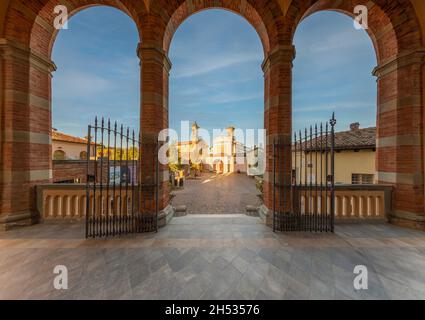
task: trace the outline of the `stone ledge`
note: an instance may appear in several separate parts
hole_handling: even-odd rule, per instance
[[[187,215],[187,206],[183,205],[175,207],[174,208],[174,217],[182,217]]]
[[[160,212],[158,216],[158,225],[160,228],[164,227],[169,224],[174,216],[175,212],[173,207],[170,205],[169,204],[166,208],[161,211]]]
[[[30,226],[35,224],[38,223],[39,219],[38,218],[35,214],[28,212],[29,213],[25,213],[13,215],[7,215],[3,217],[0,217],[0,232],[3,231],[7,231],[18,228],[23,227]]]
[[[385,218],[383,217],[369,218],[363,218],[359,217],[361,218],[335,218],[335,225],[354,224],[360,224],[364,223],[371,224],[381,224],[389,221]]]
[[[42,54],[37,52],[25,45],[13,40],[9,40],[1,37],[0,42],[0,56],[8,57],[22,61],[24,63],[29,63],[33,67],[42,72],[47,72],[50,74],[57,70],[57,67],[53,61],[48,57]]]
[[[387,75],[404,67],[414,64],[423,64],[425,55],[425,47],[416,48],[416,49],[403,52],[399,53],[396,57],[391,58],[383,63],[374,68],[372,75],[377,77],[378,79],[383,77]]]
[[[389,216],[389,222],[394,225],[406,228],[418,230],[425,231],[425,214],[424,216],[413,213],[405,212],[392,212]]]
[[[268,218],[270,214],[270,211],[264,204],[259,207],[258,212],[260,218],[263,223],[267,224]]]
[[[41,222],[47,224],[55,224],[59,223],[70,224],[79,223],[86,220],[84,217],[79,219],[46,219],[40,220],[36,214],[28,213],[22,213],[24,214],[11,215],[7,215],[0,218],[0,231],[6,231],[22,227],[30,226]],[[161,228],[169,224],[173,217],[175,213],[174,208],[169,204],[165,209],[160,212],[158,216],[158,226]]]
[[[244,213],[248,216],[257,217],[259,217],[259,207],[250,205],[247,205],[246,208],[246,213]]]
[[[389,218],[390,223],[393,225],[404,228],[412,229],[416,230],[425,231],[425,221],[421,220],[416,220],[398,216],[392,215]]]

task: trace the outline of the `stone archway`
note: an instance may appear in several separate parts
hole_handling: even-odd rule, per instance
[[[395,223],[423,229],[425,225],[424,206],[424,159],[423,140],[424,136],[423,125],[424,106],[423,91],[423,67],[425,59],[425,50],[423,46],[421,30],[415,11],[409,0],[399,2],[397,6],[391,5],[390,1],[364,1],[360,0],[334,1],[330,0],[308,1],[293,0],[286,13],[285,25],[286,33],[290,35],[287,40],[291,43],[296,29],[301,20],[317,11],[330,10],[340,12],[354,17],[354,9],[356,5],[366,5],[369,11],[369,27],[367,31],[372,40],[377,57],[378,65],[372,72],[377,78],[378,105],[377,116],[377,146],[376,167],[379,183],[393,185],[394,189],[393,210],[391,221]]]
[[[163,41],[163,50],[168,54],[171,42],[176,31],[181,24],[189,17],[201,11],[216,8],[228,10],[243,17],[253,26],[260,38],[263,47],[264,53],[266,56],[270,51],[271,44],[267,28],[264,22],[257,11],[250,4],[245,1],[238,0],[233,2],[227,1],[223,1],[219,4],[216,3],[212,4],[207,1],[200,1],[193,6],[191,1],[185,1],[176,9],[168,22],[165,31]]]
[[[142,40],[137,51],[141,61],[141,128],[143,141],[156,141],[160,131],[168,127],[168,79],[171,66],[167,53],[172,36],[177,27],[191,14],[212,7],[231,10],[245,17],[256,29],[263,43],[265,55],[263,66],[265,79],[264,126],[267,130],[267,146],[277,140],[290,141],[292,128],[292,61],[295,54],[292,38],[298,24],[307,15],[320,10],[336,10],[349,14],[357,3],[369,6],[371,36],[378,56],[379,65],[375,70],[378,80],[378,149],[377,166],[380,182],[395,186],[393,221],[400,224],[425,228],[424,203],[424,132],[423,128],[425,91],[424,69],[425,43],[421,33],[425,28],[425,18],[418,15],[425,11],[422,0],[399,0],[395,6],[391,0],[239,0],[178,0],[174,1],[160,0],[3,0],[0,5],[1,108],[0,203],[1,222],[30,221],[36,211],[34,186],[51,181],[50,109],[51,105],[50,78],[55,66],[50,59],[50,53],[55,34],[53,28],[53,7],[57,4],[67,4],[71,15],[91,5],[110,5],[126,12],[136,23]],[[264,194],[265,205],[270,208],[272,201],[271,171],[272,167],[271,147],[267,151],[267,171],[265,175]],[[160,209],[164,208],[169,204],[168,173],[164,165],[161,170]],[[153,159],[148,155],[157,152],[155,148],[146,148],[141,165],[147,180],[154,178],[147,159]],[[290,168],[282,168],[282,174],[290,174]]]
[[[168,18],[156,22],[160,38],[153,41],[157,54],[157,61],[163,61],[163,72],[158,71],[158,83],[162,82],[162,96],[164,103],[163,109],[166,110],[164,117],[168,120],[168,79],[171,62],[168,58],[168,52],[173,35],[179,26],[190,16],[200,11],[213,8],[228,10],[243,17],[254,27],[262,42],[265,59],[262,67],[264,72],[265,82],[264,111],[264,126],[267,131],[267,144],[271,144],[275,138],[290,139],[291,135],[291,120],[290,99],[291,93],[288,84],[294,51],[292,46],[281,46],[283,36],[279,27],[283,22],[282,11],[277,1],[222,0],[213,2],[205,0],[197,1],[185,0],[166,5],[163,1],[157,1],[155,8],[151,6],[152,12],[156,11],[164,13],[164,9]],[[267,207],[271,207],[271,188],[265,188],[264,196]],[[270,172],[272,160],[268,160],[268,169]],[[266,180],[271,181],[269,171],[266,175]],[[268,150],[269,159],[271,155],[271,146]],[[150,105],[145,111],[149,110]]]
[[[0,182],[1,198],[0,211],[2,218],[0,224],[12,224],[16,223],[23,224],[31,223],[36,217],[35,185],[52,182],[51,131],[51,79],[56,67],[51,58],[51,51],[58,31],[54,27],[54,20],[56,16],[53,9],[58,5],[66,5],[70,17],[86,8],[99,5],[112,6],[124,12],[131,17],[138,27],[141,39],[140,23],[141,17],[147,11],[143,2],[102,0],[81,0],[75,1],[45,0],[43,1],[20,1],[10,1],[5,17],[4,34],[0,41],[1,71],[3,90],[1,125],[2,146],[1,155],[1,164],[2,178]]]

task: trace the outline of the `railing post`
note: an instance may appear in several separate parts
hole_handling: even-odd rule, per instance
[[[100,191],[100,196],[99,215],[99,219],[100,237],[101,237],[105,235],[104,231],[103,216],[104,197],[103,186],[103,172],[104,144],[104,119],[102,116],[101,123],[100,133],[101,135],[100,142],[101,146],[100,157],[100,183],[99,187]]]
[[[108,121],[107,134],[108,136],[107,141],[108,145],[107,150],[107,172],[106,183],[107,181],[106,187],[107,191],[106,192],[106,203],[107,207],[106,212],[106,231],[109,235],[111,230],[110,221],[110,209],[111,204],[110,197],[110,176],[111,178],[110,169],[110,157],[111,159],[110,151],[111,135],[110,137],[111,131],[111,123],[109,118]]]
[[[90,189],[89,191],[90,186],[90,182],[89,175],[90,169],[91,149],[91,125],[89,125],[88,128],[87,145],[87,149],[86,178],[86,238],[90,237],[89,236],[89,227],[90,197]]]
[[[155,167],[156,173],[156,179],[155,177],[156,183],[156,187],[155,204],[155,232],[158,232],[158,226],[159,206],[159,196],[160,188],[161,184],[159,180],[159,171],[160,167],[159,160],[159,141],[157,141],[156,144],[156,153],[154,161],[156,161],[156,169]]]
[[[330,119],[331,131],[331,232],[334,232],[335,209],[335,171],[334,173],[335,167],[335,159],[334,155],[335,149],[335,127],[336,123],[335,114],[333,114],[331,121]]]
[[[276,232],[276,188],[276,139],[274,139],[273,144],[273,153],[272,151],[273,159],[273,194],[272,192],[273,200],[273,217],[272,215],[273,223],[273,232]]]

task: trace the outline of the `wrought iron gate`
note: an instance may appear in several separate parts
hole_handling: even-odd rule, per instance
[[[126,235],[126,234],[158,231],[158,194],[159,190],[158,175],[159,170],[158,153],[158,143],[142,143],[140,136],[136,136],[134,131],[117,125],[116,121],[112,127],[109,119],[106,124],[104,118],[99,122],[96,117],[94,125],[88,125],[86,201],[86,237],[90,238]],[[157,152],[146,152],[142,171],[141,164],[142,153],[147,150]],[[150,154],[153,159],[146,159]]]
[[[273,231],[280,231],[334,232],[335,202],[334,188],[335,138],[335,128],[336,122],[334,114],[331,120],[325,124],[321,123],[294,134],[294,140],[285,142],[274,140],[273,149]]]

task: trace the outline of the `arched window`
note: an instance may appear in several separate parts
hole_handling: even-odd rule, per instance
[[[87,152],[86,151],[82,151],[80,154],[80,160],[87,160]]]
[[[56,160],[65,160],[66,158],[66,153],[64,151],[60,150],[56,150],[53,155],[53,159]]]

